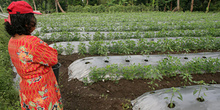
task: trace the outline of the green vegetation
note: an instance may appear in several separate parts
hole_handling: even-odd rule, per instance
[[[175,93],[178,93],[179,95],[177,98],[181,100],[183,100],[183,98],[180,92],[179,91],[180,89],[173,87],[172,88],[167,90],[166,92],[168,92],[172,91],[172,95],[171,95],[170,99],[169,103],[170,102],[168,106],[170,108],[174,108],[175,107],[173,98],[175,97]],[[168,99],[168,97],[163,98],[166,99]]]
[[[220,51],[220,20],[219,22],[220,13],[202,13],[198,12],[194,13],[184,12],[175,13],[167,12],[169,13],[157,12],[145,12],[141,13],[102,13],[98,14],[88,13],[70,13],[66,14],[60,13],[47,15],[37,16],[39,30],[35,31],[35,35],[42,37],[43,40],[55,42],[60,41],[81,41],[77,47],[79,56],[85,56],[85,54],[106,56],[109,54],[127,55],[134,54],[140,54],[148,55],[154,53],[183,53],[205,51]],[[171,77],[179,75],[184,81],[184,85],[195,83],[192,79],[192,74],[215,73],[220,70],[220,59],[216,58],[196,58],[183,64],[181,63],[179,58],[168,56],[168,58],[159,61],[157,66],[136,64],[133,64],[129,66],[118,65],[114,64],[101,68],[94,67],[87,78],[83,78],[85,83],[89,83],[88,78],[94,82],[109,80],[115,81],[117,83],[120,78],[123,78],[128,80],[132,80],[140,78],[143,79],[149,79],[150,88],[154,89],[158,85],[155,81],[160,81],[164,76]],[[0,109],[5,109],[10,105],[11,109],[19,109],[18,93],[14,88],[11,73],[12,73],[9,56],[7,50],[7,43],[9,38],[4,30],[3,25],[1,25],[1,41],[0,45],[1,51],[0,59],[2,68],[0,72],[1,89],[0,94]],[[64,51],[69,55],[73,53],[75,45],[73,45],[69,42],[65,48],[62,44],[55,44],[54,46],[60,55]],[[130,107],[126,104],[122,104],[124,109],[128,109]],[[82,41],[89,41],[88,46]],[[161,39],[152,39],[154,38],[163,38]],[[174,93],[178,91],[173,89]],[[200,91],[198,97],[201,97]],[[169,37],[174,37],[171,39],[167,38]],[[48,19],[53,18],[53,21]],[[1,24],[4,23],[2,19]],[[145,38],[152,38],[150,40]],[[171,97],[171,102],[173,102]],[[94,34],[87,33],[89,32]]]
[[[1,24],[5,23],[3,21],[5,20],[1,19],[0,20],[0,54],[0,68],[1,66],[0,73],[0,108],[2,110],[20,110],[21,108],[20,109],[19,95],[18,90],[15,89],[14,85],[13,78],[12,74],[13,72],[11,68],[10,56],[9,58],[9,56],[7,47],[8,47],[9,36],[6,31],[5,33],[4,26]]]
[[[157,31],[161,32],[157,34],[161,35],[166,34],[174,36],[176,34],[175,31],[181,35],[186,34],[199,37],[200,35],[195,33],[198,31],[203,33],[201,35],[208,33],[214,32],[213,35],[217,34],[214,29],[220,29],[220,24],[219,20],[220,14],[218,13],[199,13],[201,12],[193,13],[188,12],[174,13],[152,12],[142,13],[120,13],[110,14],[102,13],[98,14],[86,13],[72,13],[64,14],[60,13],[56,14],[37,16],[38,22],[38,27],[42,27],[39,34],[53,32],[98,32],[96,31],[103,32],[141,32],[140,35],[142,32],[153,31]],[[53,18],[53,20],[49,20],[49,18]],[[150,35],[149,35],[153,37],[157,36]]]
[[[207,89],[209,88],[205,87],[202,86],[207,84],[202,80],[200,81],[195,82],[198,84],[203,84],[201,85],[200,85],[199,90],[195,89],[193,92],[193,96],[194,95],[198,93],[197,99],[195,99],[201,102],[203,102],[205,100],[203,96],[204,94],[204,96],[208,96],[205,94],[205,91],[202,96],[201,93],[202,89],[206,88],[204,89],[209,90]]]
[[[220,35],[220,29],[216,29],[210,28],[212,29],[188,30],[178,30],[164,31],[164,30],[153,32],[155,31],[141,32],[138,31],[134,32],[109,32],[105,34],[106,33],[95,32],[95,34],[94,35],[85,33],[71,32],[53,32],[49,38],[41,38],[45,41],[59,42],[66,41],[88,41],[95,40],[93,41],[106,40],[110,40],[129,39],[133,39],[150,38],[154,38],[173,37],[201,37],[206,36],[219,37]],[[40,36],[46,36],[43,32]],[[38,31],[35,35],[35,36],[39,36],[38,34],[39,33]]]
[[[185,63],[184,65],[180,63],[180,58],[169,56],[168,55],[168,59],[163,59],[162,61],[158,61],[158,65],[154,66],[151,65],[133,64],[129,66],[119,65],[116,64],[108,65],[105,67],[100,68],[94,67],[91,68],[91,72],[89,74],[88,78],[85,78],[84,81],[87,82],[86,79],[90,79],[93,83],[94,82],[109,80],[116,81],[123,77],[124,79],[131,80],[141,78],[141,79],[145,79],[158,80],[163,79],[163,75],[164,76],[172,77],[177,75],[178,74],[184,79],[182,80],[188,81],[193,82],[192,79],[191,74],[195,74],[210,73],[210,72],[214,74],[220,70],[220,59],[216,58],[206,58],[208,59],[202,58],[204,59],[199,58],[195,58],[192,60]],[[195,69],[200,72],[202,73],[198,73],[194,71],[191,71]],[[197,68],[199,67],[197,65],[201,66],[201,68]],[[213,64],[208,63],[206,62],[210,62]],[[188,68],[190,69],[185,69]]]
[[[64,11],[73,12],[88,12],[92,13],[111,12],[127,12],[152,11],[169,11],[176,10],[178,0],[68,0],[62,1],[64,0],[58,0],[59,4],[60,4]],[[195,0],[193,7],[193,11],[201,11],[205,12],[206,10],[213,11],[220,11],[220,4],[219,0],[211,0],[210,6],[209,8],[207,7],[209,0]],[[27,1],[33,7],[34,7],[34,3],[36,4],[36,8],[41,11],[45,13],[54,12],[56,11],[55,1],[53,0],[24,0]],[[190,11],[191,7],[191,0],[180,0],[180,6],[179,4],[180,10],[181,11]],[[1,0],[0,3],[4,10],[6,11],[7,6],[9,5],[11,1],[18,1],[16,0]],[[58,11],[61,12],[60,8]]]
[[[78,46],[78,50],[80,55],[86,54],[87,53],[91,55],[103,55],[107,56],[107,54],[128,54],[126,55],[139,53],[150,54],[156,52],[162,52],[166,53],[175,52],[184,52],[188,53],[188,52],[192,51],[196,52],[201,50],[206,51],[220,51],[220,38],[218,38],[207,36],[209,37],[202,37],[198,38],[186,37],[174,39],[170,39],[164,38],[165,39],[160,39],[157,41],[149,41],[148,39],[132,40],[132,39],[112,41],[105,41],[101,40],[97,41],[89,41],[89,43],[87,46],[85,43],[81,42]],[[58,43],[59,44],[54,45],[54,49],[55,47],[61,54],[64,49],[62,48],[70,48],[71,50],[71,47],[62,47],[62,45]],[[88,47],[88,51],[85,50],[86,46]]]

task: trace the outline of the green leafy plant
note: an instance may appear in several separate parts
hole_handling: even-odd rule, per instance
[[[163,59],[163,60],[158,62],[158,66],[157,67],[159,71],[160,71],[162,75],[171,76],[169,77],[175,76],[176,76],[176,75],[180,70],[182,66],[181,61],[180,63],[180,58],[176,57],[171,57],[173,56],[168,55],[168,57]]]
[[[64,49],[67,55],[71,55],[73,53],[74,49],[74,45],[71,45],[71,43],[67,43],[66,49],[65,47]]]
[[[62,44],[60,43],[57,47],[57,44],[55,43],[53,49],[54,47],[57,51],[59,55],[60,54],[64,51],[64,48]]]
[[[163,80],[162,73],[161,75],[159,71],[156,67],[152,67],[150,64],[149,69],[150,70],[147,70],[145,78],[147,76],[148,79],[150,79],[150,82],[147,83],[151,85],[148,86],[153,89],[154,91],[155,89],[155,87],[159,87],[159,85],[154,81],[158,80],[156,81],[161,81],[162,78]]]
[[[132,106],[130,102],[132,101],[128,99],[124,99],[124,103],[121,104],[123,110],[133,109],[132,108]]]
[[[127,103],[122,103],[122,108],[123,110],[127,110],[132,108],[131,104]]]
[[[189,73],[194,73],[203,74],[204,72],[209,73],[215,73],[220,70],[219,67],[220,69],[220,59],[218,58],[212,58],[208,57],[210,58],[193,58],[193,60],[186,62],[183,68],[186,70],[188,70]]]
[[[203,95],[202,96],[201,93],[202,89],[206,88],[204,89],[209,90],[207,89],[209,88],[205,87],[202,86],[207,84],[202,80],[200,81],[195,81],[195,83],[200,84],[203,84],[201,85],[200,85],[199,90],[195,89],[193,92],[193,96],[194,95],[198,93],[196,100],[200,102],[203,102],[205,100],[203,96],[204,95],[205,96],[207,96],[204,91]]]
[[[186,73],[184,72],[180,74],[180,78],[181,76],[182,78],[184,81],[185,82],[180,82],[184,84],[184,88],[187,84],[190,84],[190,86],[193,81],[192,79],[193,79],[192,75],[190,73]]]
[[[170,108],[174,108],[175,106],[175,104],[173,98],[174,98],[176,93],[178,93],[179,96],[177,98],[181,100],[183,100],[183,98],[180,92],[179,91],[180,89],[173,87],[172,88],[167,90],[166,92],[165,90],[166,93],[171,91],[172,92],[169,102],[168,107]],[[168,97],[163,98],[166,99],[168,99]]]
[[[1,19],[0,20],[0,32],[1,30],[0,36],[1,40],[0,38],[0,67],[1,65],[0,74],[0,109],[3,110],[21,110],[19,98],[19,93],[15,86],[14,82],[13,81],[13,76],[12,74],[13,72],[11,68],[11,64],[10,57],[8,53],[8,48],[9,36],[5,30],[4,28],[3,21],[5,20]]]
[[[84,55],[88,52],[86,52],[86,47],[85,43],[80,42],[80,44],[78,46],[78,54],[81,56],[86,56]]]

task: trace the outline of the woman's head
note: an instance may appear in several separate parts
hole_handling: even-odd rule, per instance
[[[32,8],[27,2],[23,1],[14,1],[8,6],[7,10],[9,14],[8,19],[5,19],[5,28],[8,33],[13,37],[16,35],[14,34],[25,35],[30,35],[32,33],[36,26],[37,21],[34,15],[35,14],[40,14],[42,13],[34,12]]]
[[[10,35],[13,37],[16,34],[22,35],[22,34],[26,35],[30,35],[32,33],[36,26],[37,21],[33,13],[29,13],[25,14],[11,14],[10,17],[10,21],[11,19],[10,23],[8,22],[3,23],[5,24],[5,28],[6,30],[9,34]]]

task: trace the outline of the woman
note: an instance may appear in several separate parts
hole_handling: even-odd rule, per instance
[[[62,107],[60,91],[54,74],[52,68],[53,65],[57,64],[58,60],[57,59],[57,51],[49,46],[39,38],[35,36],[31,36],[31,33],[35,30],[36,24],[36,19],[34,14],[40,14],[42,13],[33,12],[32,8],[27,2],[23,1],[17,1],[11,3],[7,9],[9,13],[8,19],[5,19],[5,28],[7,32],[11,35],[8,45],[8,49],[10,57],[12,62],[16,68],[18,74],[21,76],[20,81],[20,87],[19,91],[21,106],[22,110],[62,110]]]

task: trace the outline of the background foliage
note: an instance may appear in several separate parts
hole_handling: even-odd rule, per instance
[[[0,73],[0,110],[18,110],[20,109],[19,94],[17,90],[15,89],[13,79],[12,72],[13,72],[11,68],[10,58],[9,56],[7,46],[8,48],[8,42],[9,38],[7,32],[4,31],[4,26],[2,25],[3,23],[3,19],[0,19],[0,53],[0,68],[1,66]]]
[[[88,0],[88,4],[87,5],[87,0],[59,0],[59,2],[63,9],[65,11],[82,12],[80,11],[76,11],[72,10],[72,8],[76,8],[75,10],[79,9],[84,8],[84,13],[87,8],[87,11],[85,12],[90,12],[94,11],[94,8],[91,8],[91,6],[96,6],[95,8],[97,9],[98,8],[96,7],[101,5],[102,9],[102,13],[104,9],[105,10],[108,12],[110,11],[107,10],[113,10],[111,7],[115,8],[120,11],[120,9],[125,7],[126,6],[131,6],[128,8],[134,8],[134,10],[137,10],[137,6],[145,11],[146,9],[152,11],[170,11],[174,9],[177,5],[177,0]],[[55,12],[56,8],[55,7],[55,0],[35,0],[35,5],[36,3],[37,10],[39,10],[46,13]],[[194,0],[193,12],[194,11],[204,11],[205,13],[209,0]],[[182,11],[189,11],[191,6],[191,0],[180,0],[180,7]],[[210,8],[209,11],[220,11],[220,1],[218,0],[211,0]],[[17,0],[1,0],[0,2],[0,6],[2,7],[5,12],[7,7],[12,1],[19,1]],[[32,5],[32,7],[34,7],[33,2],[33,0],[24,0],[26,1]],[[128,10],[130,9],[126,9],[124,10]]]

